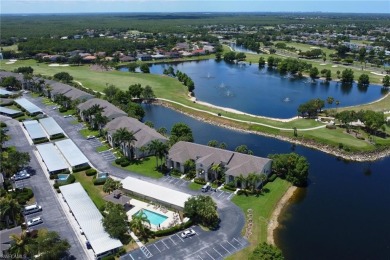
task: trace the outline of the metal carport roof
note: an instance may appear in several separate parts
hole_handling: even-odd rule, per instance
[[[73,167],[84,164],[90,162],[74,143],[71,139],[66,139],[59,141],[55,142],[55,144],[65,158],[69,164]]]
[[[65,161],[58,150],[55,147],[52,143],[48,143],[48,144],[37,145],[36,147],[44,162],[49,172],[52,172],[67,169],[69,168],[68,164]]]
[[[25,109],[31,114],[35,113],[42,112],[42,111],[39,107],[32,103],[28,100],[24,98],[18,98],[20,99],[15,99],[14,101]]]
[[[39,121],[42,126],[49,136],[51,136],[59,134],[64,134],[64,132],[63,130],[57,123],[53,118],[49,117],[47,118],[39,119]]]
[[[24,126],[31,138],[31,139],[35,140],[33,139],[47,138],[47,136],[45,132],[37,120],[30,120],[26,121],[22,121]]]
[[[84,233],[87,239],[90,243],[92,248],[96,255],[101,254],[110,250],[118,248],[122,246],[122,244],[119,240],[111,238],[107,232],[104,229],[102,222],[103,217],[84,189],[80,183],[74,183],[69,185],[61,186],[59,187],[64,198],[77,221]]]

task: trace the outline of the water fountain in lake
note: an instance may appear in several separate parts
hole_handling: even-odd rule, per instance
[[[283,100],[283,102],[287,102],[286,103],[291,101],[292,100],[288,97],[285,97]]]

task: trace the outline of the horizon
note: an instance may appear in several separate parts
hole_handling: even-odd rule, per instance
[[[322,13],[326,14],[330,13],[349,14],[390,14],[390,1],[379,0],[375,1],[367,1],[345,0],[341,1],[331,0],[321,0],[317,1],[305,0],[273,0],[246,1],[224,0],[216,0],[212,1],[204,0],[141,0],[2,0],[1,9],[1,15],[14,15],[53,14],[90,14],[113,13]]]

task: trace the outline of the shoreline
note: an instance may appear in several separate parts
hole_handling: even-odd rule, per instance
[[[390,148],[381,151],[363,152],[361,153],[347,154],[341,151],[334,147],[327,145],[323,145],[311,140],[302,140],[291,138],[284,136],[255,131],[248,130],[241,128],[223,124],[217,123],[211,120],[198,116],[192,114],[178,109],[171,104],[167,101],[159,99],[152,102],[154,104],[163,106],[190,117],[203,122],[233,130],[245,133],[255,134],[267,137],[269,137],[288,142],[295,145],[301,145],[310,148],[315,149],[342,159],[352,161],[362,162],[375,161],[390,156]]]
[[[273,245],[275,245],[275,241],[274,236],[275,231],[279,226],[279,220],[278,222],[279,216],[280,216],[282,211],[296,192],[297,188],[296,186],[291,186],[279,201],[273,211],[271,215],[271,217],[268,223],[267,230],[267,243]]]

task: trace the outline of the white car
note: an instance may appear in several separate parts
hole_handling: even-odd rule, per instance
[[[186,230],[181,233],[181,237],[184,238],[190,237],[196,234],[196,232],[192,229],[188,229]]]
[[[15,174],[10,178],[15,181],[16,181],[25,179],[30,178],[30,174],[28,174],[26,170],[22,170],[24,171],[21,171]]]
[[[67,118],[72,117],[72,115],[65,115],[62,117]]]
[[[40,218],[42,217],[37,217],[35,218],[34,218],[28,221],[27,223],[27,227],[29,227],[37,225],[43,223],[42,219]]]
[[[55,106],[51,109],[55,110],[59,107]]]

